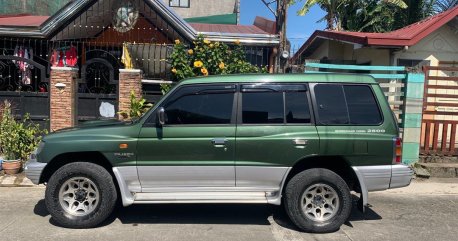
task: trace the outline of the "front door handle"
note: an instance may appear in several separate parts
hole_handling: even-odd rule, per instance
[[[226,145],[227,139],[225,138],[215,138],[211,140],[212,144],[216,147],[224,147]]]
[[[302,139],[294,139],[293,142],[294,145],[297,146],[306,146],[308,144],[308,140]]]

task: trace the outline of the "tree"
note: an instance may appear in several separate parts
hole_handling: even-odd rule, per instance
[[[373,20],[369,20],[369,17],[374,17],[381,13],[383,8],[389,6],[393,6],[399,8],[407,8],[407,4],[402,0],[370,0],[366,1],[362,0],[291,0],[291,5],[300,2],[304,2],[303,7],[298,11],[298,15],[306,15],[315,4],[321,7],[327,14],[320,21],[326,20],[327,25],[326,29],[331,30],[343,30],[346,24],[344,20],[351,18],[356,19],[364,17],[368,25],[373,24],[376,22],[381,22],[380,18]],[[358,17],[360,11],[365,11],[368,13]],[[352,13],[357,15],[352,16],[347,13],[350,8]],[[366,7],[368,7],[371,6],[371,10],[367,11]],[[382,17],[387,17],[386,15]]]
[[[448,10],[456,6],[458,6],[458,0],[436,0],[434,6],[434,12],[436,13],[440,13]]]

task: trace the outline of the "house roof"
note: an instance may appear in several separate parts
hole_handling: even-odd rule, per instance
[[[320,42],[325,39],[330,39],[344,42],[348,42],[365,46],[401,47],[406,46],[412,46],[416,44],[421,40],[444,25],[455,19],[458,15],[458,6],[457,6],[449,10],[394,31],[383,33],[354,32],[346,31],[328,31],[316,30],[295,55],[294,55],[293,60],[302,55],[310,53],[319,46]]]
[[[270,34],[253,25],[240,25],[220,24],[216,24],[194,23],[190,23],[191,26],[197,31],[202,33],[209,32],[216,32],[231,33],[252,34]]]
[[[232,42],[239,40],[241,43],[253,45],[277,45],[279,42],[279,35],[268,33],[255,26],[248,26],[238,25],[230,27],[223,24],[217,24],[211,27],[207,24],[201,25],[199,24],[192,26],[185,21],[179,16],[161,0],[142,0],[154,10],[160,13],[161,17],[177,30],[184,38],[192,41],[196,39],[199,34],[204,34],[210,41]],[[36,16],[24,15],[6,16],[0,17],[0,36],[4,36],[44,38],[51,38],[60,29],[85,11],[89,7],[93,5],[96,1],[90,0],[81,0],[71,2],[52,16]],[[112,0],[104,0],[108,2]]]
[[[16,15],[0,15],[0,25],[3,26],[24,26],[37,27],[44,23],[49,17],[50,16],[33,16],[26,14],[18,14]]]

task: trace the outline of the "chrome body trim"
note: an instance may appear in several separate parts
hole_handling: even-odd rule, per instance
[[[391,165],[381,165],[379,166],[359,166],[353,167],[354,171],[356,168],[360,173],[362,177],[368,192],[375,191],[379,191],[388,189],[390,184],[391,176]],[[361,184],[361,179],[360,182]]]
[[[277,205],[281,205],[282,194],[286,184],[286,180],[289,174],[292,169],[292,167],[288,167],[285,173],[281,182],[280,188],[277,194],[269,197],[268,195],[267,199],[269,204]]]
[[[235,173],[234,166],[138,166],[138,175],[142,188],[142,192],[146,192],[149,188],[164,187],[186,187],[190,188],[199,187],[235,187]]]
[[[137,166],[129,166],[127,167],[114,167],[112,169],[117,181],[121,195],[121,199],[124,206],[128,206],[134,203],[134,196],[136,192],[141,192],[141,188],[137,172]]]
[[[405,165],[393,165],[392,168],[392,173],[390,185],[389,189],[404,187],[409,185],[412,179],[414,172],[409,166]]]
[[[368,202],[368,192],[373,191],[379,191],[394,188],[404,187],[409,185],[412,179],[413,171],[410,167],[400,164],[402,165],[390,165],[368,166],[353,166],[353,169],[357,177],[360,184],[361,193],[362,197],[363,207],[367,206]]]
[[[24,168],[25,172],[27,178],[31,180],[33,184],[37,185],[39,184],[41,175],[43,171],[47,164],[48,163],[44,163],[38,162],[35,158],[33,159],[29,159],[26,163]]]
[[[236,187],[250,187],[275,189],[279,190],[285,175],[289,168],[287,167],[274,167],[252,166],[236,166]]]

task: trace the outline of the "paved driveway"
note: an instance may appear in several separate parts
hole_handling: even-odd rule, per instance
[[[133,241],[138,240],[166,240],[195,241],[240,240],[254,241],[305,240],[428,240],[455,240],[458,228],[458,189],[448,194],[439,195],[426,193],[390,192],[372,193],[369,200],[372,205],[367,214],[363,215],[354,208],[350,220],[337,232],[329,234],[309,234],[296,231],[280,207],[263,205],[138,205],[125,208],[119,208],[112,218],[98,228],[85,230],[75,230],[62,228],[55,225],[44,205],[44,188],[37,187],[33,188],[0,188],[0,241],[15,240],[64,240],[68,241],[123,240]]]

